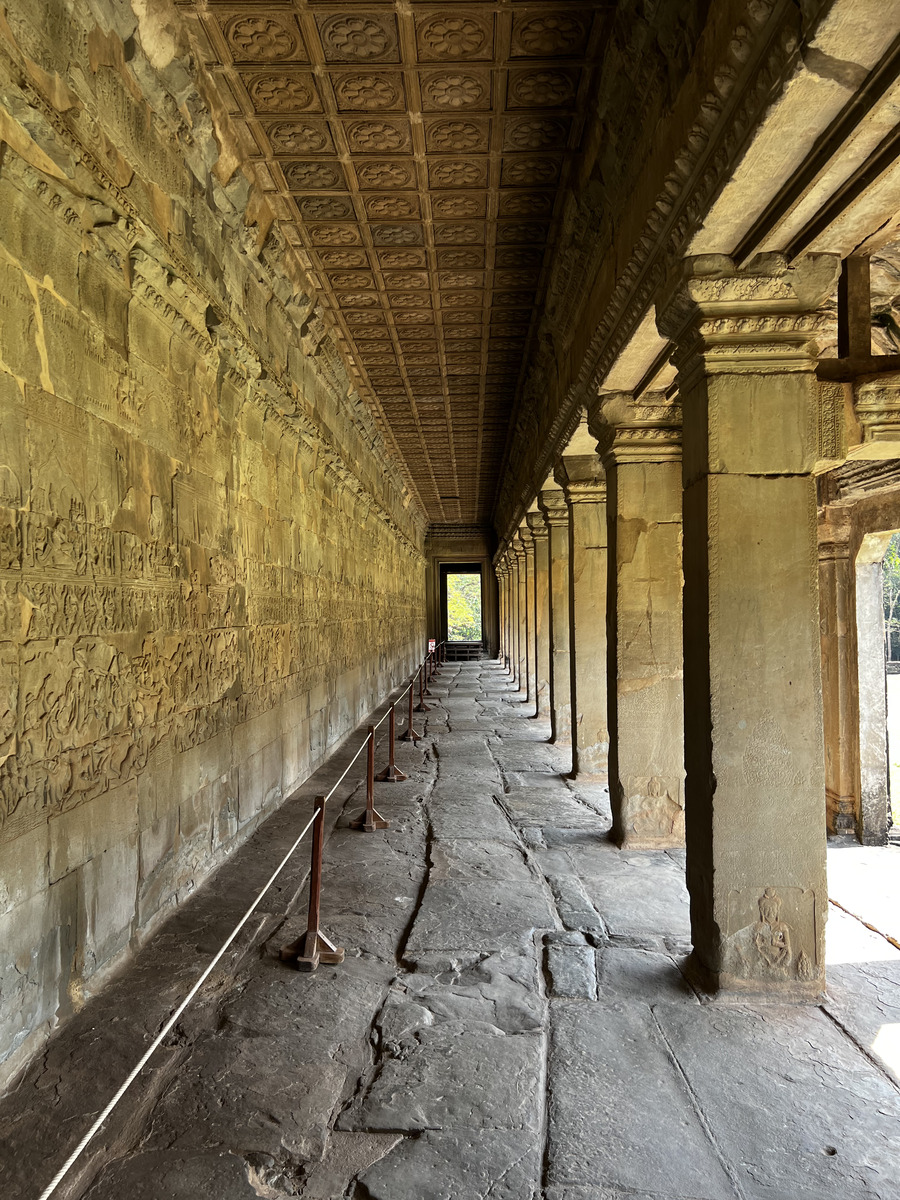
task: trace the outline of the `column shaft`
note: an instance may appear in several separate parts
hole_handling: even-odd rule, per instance
[[[651,393],[636,401],[620,396],[602,398],[592,413],[591,427],[599,441],[607,476],[610,568],[608,586],[610,785],[614,840],[621,845],[649,848],[684,844],[683,686],[681,540],[682,536],[681,415],[677,404]]]
[[[534,639],[535,661],[535,717],[548,718],[550,713],[549,690],[550,661],[549,554],[548,529],[542,512],[528,514],[526,518],[534,539],[535,589],[535,622]]]
[[[549,697],[552,743],[563,746],[571,746],[571,670],[569,636],[570,625],[569,576],[569,548],[570,540],[568,507],[562,490],[547,488],[540,493],[540,503],[548,526],[549,612]]]
[[[607,543],[606,484],[597,455],[563,457],[556,478],[564,488],[569,509],[569,556],[570,666],[572,718],[573,774],[595,777],[604,775],[607,769],[609,742],[606,673],[607,655],[606,610],[608,548]]]
[[[829,294],[836,274],[835,264],[810,257],[788,271],[775,260],[771,275],[741,276],[722,263],[703,262],[716,276],[688,276],[658,311],[659,329],[674,340],[684,418],[684,580],[685,726],[687,870],[696,964],[711,985],[738,991],[773,992],[798,998],[818,996],[824,984],[824,929],[826,913],[824,789],[814,481],[816,381],[813,309]]]

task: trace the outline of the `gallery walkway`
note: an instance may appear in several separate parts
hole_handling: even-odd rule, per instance
[[[604,788],[562,779],[562,757],[493,663],[447,666],[434,686],[423,742],[397,752],[409,782],[378,787],[378,807],[392,821],[389,831],[366,836],[347,827],[361,805],[359,790],[349,797],[326,846],[323,926],[347,951],[346,963],[305,976],[278,961],[278,950],[303,928],[305,850],[223,970],[218,971],[57,1195],[102,1200],[256,1200],[263,1198],[410,1200],[890,1200],[900,1197],[900,1076],[890,1070],[890,1027],[900,1029],[900,950],[851,915],[832,907],[832,998],[822,1007],[745,1006],[702,999],[685,983],[678,966],[689,948],[688,907],[679,852],[619,852],[603,837],[610,821]],[[308,817],[311,797],[336,779],[356,745],[355,738],[161,930],[117,981],[73,1019],[0,1108],[4,1200],[34,1200],[204,965]],[[853,909],[853,849],[839,866],[844,907]]]

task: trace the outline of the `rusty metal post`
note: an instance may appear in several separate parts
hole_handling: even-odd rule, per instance
[[[412,741],[416,742],[421,739],[422,735],[415,730],[413,724],[414,682],[411,682],[408,693],[408,724],[404,733],[400,736],[400,740],[405,741]]]
[[[426,655],[424,666],[424,683],[423,696],[431,696],[432,694],[429,689],[429,683],[431,679],[431,671],[432,653],[430,650]]]
[[[366,788],[366,808],[360,816],[351,822],[351,828],[361,830],[368,833],[389,827],[389,822],[378,813],[374,806],[374,760],[375,726],[369,725],[368,730]]]
[[[383,782],[392,782],[403,781],[407,779],[407,775],[398,769],[395,765],[394,757],[395,753],[395,703],[391,704],[389,722],[389,765],[376,776],[377,780]]]
[[[320,795],[315,798],[314,805],[315,816],[313,826],[307,931],[304,935],[282,948],[279,955],[282,960],[293,962],[298,970],[309,972],[316,970],[320,962],[328,964],[341,964],[345,955],[343,948],[337,947],[320,931],[320,919],[323,849],[324,845],[324,821],[326,798]]]
[[[419,712],[426,712],[431,711],[430,707],[424,702],[424,696],[428,694],[427,689],[423,684],[424,664],[419,667],[419,702],[414,711]]]

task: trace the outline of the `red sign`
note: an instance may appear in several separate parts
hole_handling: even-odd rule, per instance
[[[433,652],[436,648],[436,639],[428,639],[428,648],[429,652]]]

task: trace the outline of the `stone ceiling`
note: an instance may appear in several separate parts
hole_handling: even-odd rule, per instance
[[[182,0],[218,88],[246,141],[243,150],[278,215],[285,237],[296,247],[336,324],[362,395],[369,399],[431,522],[489,522],[513,406],[572,158],[580,140],[590,80],[611,5],[577,0],[538,4],[512,0],[448,4],[368,2]]]

